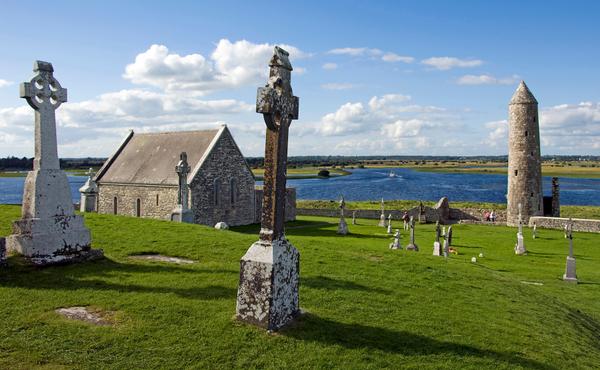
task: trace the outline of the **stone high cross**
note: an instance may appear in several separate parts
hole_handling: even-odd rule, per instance
[[[288,59],[289,55],[285,50],[275,46],[274,54],[269,63],[270,71],[267,85],[257,90],[256,113],[262,113],[267,127],[264,165],[265,169],[264,174],[263,198],[260,239],[266,241],[272,241],[284,237],[284,228],[288,137],[288,131],[292,120],[298,119],[299,103],[298,97],[294,96],[291,85],[291,73],[293,69]]]
[[[187,161],[187,152],[181,152],[180,156],[180,160],[177,165],[175,169],[178,175],[178,183],[179,187],[178,192],[178,204],[180,204],[184,210],[188,208],[188,194],[187,177],[190,171],[190,167]]]
[[[237,319],[271,330],[276,330],[288,324],[300,313],[299,302],[299,284],[300,256],[298,251],[285,239],[284,228],[288,131],[291,121],[298,118],[299,100],[292,94],[291,79],[292,67],[288,59],[289,55],[285,50],[275,46],[274,54],[269,63],[270,71],[267,86],[258,89],[256,109],[257,113],[262,113],[266,126],[264,190],[261,225],[259,240],[252,245],[240,261],[240,280],[238,288],[236,311]]]
[[[28,82],[22,83],[20,87],[20,97],[25,98],[28,103],[35,111],[35,147],[34,170],[45,169],[59,169],[59,161],[57,153],[56,128],[55,111],[61,104],[67,101],[67,89],[61,87],[60,83],[53,77],[53,67],[51,63],[40,61],[34,62],[34,70],[37,74]]]
[[[345,205],[346,205],[343,195],[342,194],[339,204],[341,214],[341,218],[344,218]]]
[[[569,240],[569,254],[566,259],[566,264],[565,273],[563,276],[563,280],[566,281],[576,283],[578,282],[576,271],[576,261],[574,257],[573,248],[573,237],[572,233],[573,227],[573,222],[570,217],[566,229],[567,237]]]

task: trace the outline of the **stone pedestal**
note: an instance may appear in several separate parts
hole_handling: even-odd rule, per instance
[[[411,243],[407,245],[406,250],[409,251],[419,251],[419,249],[417,245],[413,243]]]
[[[69,185],[65,173],[57,169],[29,171],[25,184],[22,210],[23,218],[13,223],[13,234],[6,239],[7,249],[27,257],[33,264],[40,265],[74,262],[101,257],[103,254],[101,250],[90,250],[91,238],[89,230],[85,227],[83,217],[74,214]]]
[[[436,256],[442,256],[443,252],[440,243],[436,241],[433,245],[433,255]]]
[[[563,276],[563,280],[569,282],[577,283],[578,281],[576,274],[576,261],[574,257],[567,256],[565,273]]]
[[[88,178],[83,186],[79,189],[80,195],[80,212],[96,212],[97,208],[98,189],[97,185],[93,179],[93,172],[91,167],[88,172]]]
[[[338,225],[337,234],[343,235],[347,235],[348,233],[348,226],[344,218],[342,217],[340,220]]]
[[[527,251],[524,244],[524,239],[522,233],[517,233],[517,243],[515,246],[515,254],[520,255],[524,255],[528,252]]]
[[[271,242],[261,241],[255,242],[241,259],[240,280],[237,299],[236,316],[239,320],[250,323],[269,330],[276,330],[286,325],[299,314],[299,253],[285,238]]]
[[[178,204],[174,209],[171,214],[171,221],[185,223],[194,223],[194,216],[193,212],[189,209],[184,209],[181,204]]]
[[[380,220],[378,224],[379,227],[386,227],[386,219],[384,214],[382,213],[380,216]]]

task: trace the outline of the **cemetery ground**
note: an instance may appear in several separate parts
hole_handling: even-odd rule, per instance
[[[529,229],[524,229],[528,256],[513,255],[516,229],[502,226],[453,225],[453,244],[460,253],[447,258],[431,256],[435,225],[416,225],[416,240],[421,252],[394,251],[387,248],[392,239],[372,220],[358,219],[359,225],[349,225],[351,235],[336,236],[337,218],[302,217],[287,225],[287,237],[301,253],[300,303],[305,312],[293,326],[275,334],[234,321],[240,258],[257,238],[258,225],[220,231],[204,226],[108,215],[85,214],[86,223],[92,232],[94,247],[105,249],[105,260],[59,267],[35,268],[26,265],[17,257],[9,257],[9,267],[0,271],[0,368],[20,369],[105,368],[399,368],[592,368],[600,364],[600,234],[574,233],[575,254],[580,285],[562,282],[568,244],[561,231],[538,229],[538,238],[533,240]],[[81,305],[104,314],[107,325],[100,326],[59,317],[55,309]],[[21,207],[0,205],[0,235],[9,235],[11,222],[19,217]],[[133,259],[130,255],[154,253],[194,260],[195,264],[173,264]],[[474,264],[469,261],[483,251],[484,257]],[[403,231],[401,243],[404,247],[409,239]]]

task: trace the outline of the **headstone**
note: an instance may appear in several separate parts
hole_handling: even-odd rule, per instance
[[[175,170],[178,176],[178,196],[177,205],[171,214],[171,220],[176,222],[189,223],[194,223],[194,214],[189,208],[188,204],[189,196],[187,178],[191,169],[187,161],[187,152],[181,152],[179,161],[175,168]]]
[[[477,263],[477,259],[474,255],[471,259],[472,264],[473,263]]]
[[[378,226],[383,227],[385,227],[386,226],[385,221],[385,211],[384,200],[382,197],[381,202],[381,209],[380,220]]]
[[[564,233],[564,237],[566,240],[567,236],[568,226],[566,223],[563,228]]]
[[[527,251],[524,244],[524,240],[522,231],[522,227],[523,221],[521,211],[522,207],[519,203],[518,210],[519,208],[518,221],[518,225],[517,242],[514,249],[515,250],[515,254],[519,255],[523,255],[527,253]]]
[[[344,214],[345,208],[345,201],[343,195],[339,203],[340,213],[340,220],[338,226],[337,233],[341,235],[347,235],[348,233],[348,228],[347,223],[346,223]]]
[[[227,223],[222,221],[215,224],[214,228],[220,230],[225,230],[229,229],[229,227]]]
[[[420,202],[419,205],[419,210],[418,221],[420,224],[424,224],[427,223],[425,210],[422,202]]]
[[[576,262],[573,251],[573,235],[572,237],[573,224],[572,219],[569,219],[569,222],[567,230],[567,237],[569,240],[569,255],[567,256],[566,263],[565,273],[563,276],[563,280],[569,282],[577,283],[578,281],[576,273]]]
[[[396,229],[396,231],[394,235],[394,239],[392,243],[389,246],[390,249],[402,249],[400,241],[401,236],[400,231],[399,229]]]
[[[535,239],[536,239],[537,235],[537,227],[536,223],[533,224],[532,233],[532,238]]]
[[[75,214],[69,185],[66,174],[60,169],[57,146],[55,111],[61,104],[67,101],[67,92],[54,77],[52,63],[37,61],[33,64],[36,75],[30,81],[20,85],[20,94],[35,111],[35,152],[33,170],[29,172],[25,181],[22,210],[22,218],[13,224],[13,234],[7,238],[7,249],[24,256],[34,264],[39,265],[74,262],[102,257],[103,251],[91,249],[91,232],[85,227],[83,217]]]
[[[352,214],[352,224],[355,225],[356,225],[356,211],[353,211]]]
[[[288,132],[291,121],[298,118],[299,99],[293,95],[291,84],[291,75],[292,67],[289,61],[289,54],[279,47],[275,47],[274,54],[269,64],[270,70],[267,86],[258,89],[256,111],[262,113],[266,126],[265,165],[260,239],[253,244],[242,258],[240,264],[240,280],[237,297],[236,316],[239,320],[271,330],[276,330],[290,323],[300,313],[298,296],[300,259],[299,252],[287,241],[284,231]]]
[[[448,229],[447,233],[448,245],[450,246],[454,245],[452,243],[452,239],[453,235],[452,226],[449,226]]]
[[[93,169],[89,168],[88,173],[87,171],[88,178],[84,184],[79,190],[80,194],[80,212],[96,212],[97,199],[98,193],[98,187],[96,183],[93,178],[94,174]]]
[[[0,267],[4,266],[6,263],[6,241],[4,237],[0,237]]]
[[[387,227],[387,234],[390,235],[392,234],[392,217],[391,212],[388,216]]]
[[[407,245],[406,250],[416,251],[420,251],[416,243],[415,242],[415,222],[413,217],[411,216],[409,224],[410,230],[410,243]]]
[[[452,234],[452,226],[449,226],[446,234],[445,229],[444,232],[443,255],[444,257],[448,257],[450,254],[450,250]]]
[[[436,234],[435,239],[433,246],[433,255],[436,256],[441,256],[444,254],[443,253],[440,242],[440,237],[441,231],[439,223],[440,222],[436,222],[436,226],[435,230]]]
[[[478,256],[479,258],[483,258],[484,257],[484,253],[482,252],[480,252]]]

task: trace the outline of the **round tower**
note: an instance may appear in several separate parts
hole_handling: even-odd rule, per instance
[[[530,216],[543,215],[543,200],[541,170],[541,162],[538,111],[538,103],[524,81],[521,81],[509,104],[509,136],[507,212],[507,225],[512,226],[518,225],[519,204],[522,205],[523,222],[527,224]]]

